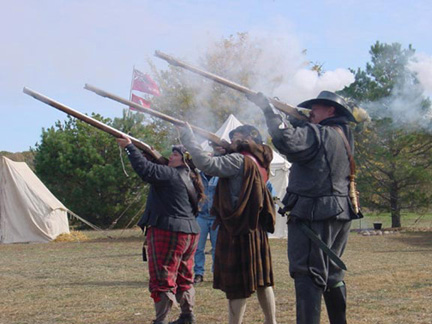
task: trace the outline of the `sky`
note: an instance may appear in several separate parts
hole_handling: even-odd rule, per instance
[[[110,118],[121,117],[123,107],[83,89],[84,84],[88,83],[123,97],[129,97],[132,70],[134,66],[144,72],[149,72],[148,59],[160,69],[166,69],[168,64],[154,56],[154,50],[158,50],[195,64],[208,47],[215,41],[240,32],[246,32],[260,40],[264,51],[286,57],[285,62],[292,62],[300,57],[302,50],[306,50],[306,60],[320,63],[328,74],[324,79],[316,80],[304,71],[289,69],[286,64],[280,67],[302,88],[281,88],[278,97],[292,105],[316,95],[320,88],[328,87],[332,91],[342,87],[349,81],[348,68],[363,68],[370,59],[369,48],[377,41],[384,43],[398,42],[406,49],[410,43],[422,57],[424,64],[415,65],[426,85],[432,85],[432,63],[432,2],[428,0],[325,0],[319,1],[247,0],[171,0],[20,0],[12,1],[0,0],[0,37],[2,44],[0,55],[0,151],[18,152],[27,150],[40,141],[42,130],[53,126],[57,120],[65,121],[65,114],[24,94],[23,87],[28,87],[83,113],[95,112]]]

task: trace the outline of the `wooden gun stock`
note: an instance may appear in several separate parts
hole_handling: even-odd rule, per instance
[[[186,122],[172,117],[153,109],[146,108],[136,103],[120,97],[98,88],[90,85],[89,84],[85,84],[84,88],[97,94],[103,97],[105,97],[134,108],[138,111],[144,113],[149,114],[153,116],[169,122],[177,126],[185,126]],[[196,126],[190,125],[190,126],[195,133],[205,138],[214,143],[227,149],[230,145],[227,141],[222,140],[215,134],[203,129]]]
[[[28,88],[24,87],[23,92],[44,103],[55,108],[64,112],[94,127],[112,135],[117,138],[125,136],[129,138],[136,147],[143,151],[146,156],[151,160],[156,163],[162,164],[166,164],[166,159],[157,151],[153,148],[147,144],[110,126],[107,125],[93,118],[79,112],[54,100],[43,95]]]
[[[212,73],[203,70],[198,68],[176,59],[175,58],[164,53],[159,51],[155,51],[155,56],[160,58],[166,61],[172,65],[181,67],[223,85],[246,94],[256,95],[258,92],[252,90],[229,80]],[[275,108],[281,111],[298,119],[303,120],[307,120],[307,117],[299,112],[296,108],[292,106],[275,99],[268,98]]]

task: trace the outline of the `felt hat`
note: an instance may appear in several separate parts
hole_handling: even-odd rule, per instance
[[[313,104],[322,104],[335,107],[336,111],[337,111],[338,115],[346,116],[350,121],[356,122],[356,121],[351,108],[346,102],[344,98],[332,92],[328,91],[322,91],[316,98],[305,101],[299,104],[298,107],[306,108],[311,109]]]

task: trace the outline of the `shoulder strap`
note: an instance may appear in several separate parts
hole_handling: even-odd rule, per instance
[[[351,153],[351,148],[349,143],[344,133],[340,127],[336,126],[332,126],[340,135],[342,138],[344,142],[345,146],[348,156],[350,164],[350,170],[351,176],[354,176],[356,172],[356,168],[354,159]]]
[[[350,166],[350,175],[349,180],[350,178],[349,187],[349,196],[351,200],[354,212],[358,218],[362,218],[363,216],[360,209],[360,205],[359,196],[358,192],[356,188],[355,177],[355,162],[353,157],[351,153],[351,149],[348,141],[342,129],[337,126],[332,126],[340,135],[342,138],[344,142],[347,153],[349,158]]]
[[[184,183],[187,190],[189,201],[191,204],[194,215],[196,216],[198,212],[198,196],[195,188],[191,179],[188,174],[184,172],[181,170],[179,170],[179,174],[182,181]]]
[[[264,182],[265,183],[266,183],[268,179],[268,175],[266,170],[259,162],[252,153],[245,151],[243,151],[239,153],[243,154],[242,155],[250,157],[255,164],[256,164],[258,168],[262,178]]]

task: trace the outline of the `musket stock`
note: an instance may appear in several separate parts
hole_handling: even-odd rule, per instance
[[[233,89],[241,92],[245,94],[256,95],[258,92],[255,91],[243,86],[224,78],[212,73],[203,70],[198,68],[176,59],[175,58],[157,50],[155,52],[155,56],[160,58],[166,61],[172,65],[181,67],[200,75],[204,77],[212,80],[218,83]],[[306,116],[302,114],[294,107],[278,100],[272,98],[268,98],[275,108],[281,111],[298,119],[303,120],[307,120]]]
[[[23,92],[44,103],[55,108],[64,112],[90,125],[112,135],[117,138],[125,136],[129,138],[135,146],[143,151],[147,155],[155,162],[162,164],[166,164],[165,158],[157,151],[153,148],[147,144],[110,126],[107,125],[93,118],[83,114],[50,98],[43,95],[28,88],[24,87]]]
[[[103,97],[105,97],[134,108],[138,111],[144,113],[149,114],[153,116],[169,122],[177,126],[184,126],[187,124],[184,121],[177,119],[153,109],[146,108],[136,103],[123,98],[88,84],[85,84],[84,88],[97,94]],[[206,130],[196,126],[190,125],[190,126],[195,133],[222,147],[227,148],[229,147],[229,143],[225,141],[220,139],[217,135]]]

